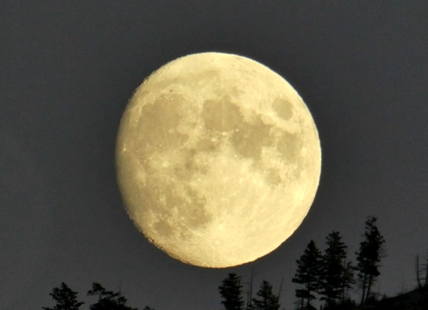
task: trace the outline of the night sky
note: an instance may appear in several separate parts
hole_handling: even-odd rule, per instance
[[[367,216],[377,216],[379,229],[386,239],[386,253],[375,291],[389,296],[415,286],[414,261],[416,254],[424,255],[428,249],[428,86],[428,1],[79,1],[10,1],[0,1],[0,309],[36,309],[53,304],[48,293],[63,281],[79,293],[82,300],[92,302],[86,295],[93,282],[99,282],[108,289],[122,291],[132,306],[142,308],[147,304],[159,310],[192,309],[218,310],[222,308],[217,287],[229,272],[237,272],[247,282],[252,269],[255,273],[254,290],[258,289],[264,278],[277,290],[283,277],[281,301],[289,310],[293,302],[295,285],[291,283],[298,259],[311,238],[323,249],[325,238],[332,230],[340,231],[349,247],[349,257],[354,260]],[[290,239],[273,252],[255,262],[229,269],[206,269],[183,264],[154,247],[137,230],[125,212],[116,181],[114,154],[116,135],[121,116],[132,93],[148,75],[165,63],[184,55],[207,51],[234,53],[259,61],[284,77],[299,93],[309,108],[319,131],[323,155],[320,185],[313,206],[303,223]]]

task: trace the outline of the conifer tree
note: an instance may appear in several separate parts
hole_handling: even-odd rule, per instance
[[[355,269],[358,271],[358,277],[360,281],[363,292],[362,291],[361,305],[364,305],[368,297],[370,297],[371,289],[376,279],[380,274],[379,270],[381,257],[384,257],[384,253],[383,244],[385,243],[385,239],[380,233],[377,227],[377,218],[371,216],[366,220],[365,227],[364,239],[360,244],[359,252],[356,252],[357,258],[357,265]]]
[[[257,293],[257,297],[253,299],[254,309],[259,310],[278,310],[280,306],[279,301],[279,297],[272,293],[272,285],[268,282],[264,280],[263,280],[262,284],[258,292]]]
[[[339,232],[334,231],[327,236],[326,241],[327,247],[322,258],[322,264],[320,272],[320,289],[319,294],[322,295],[321,300],[324,300],[326,307],[336,304],[343,300],[345,293],[344,291],[349,288],[353,280],[352,268],[350,263],[346,263],[347,250],[347,246],[342,242],[342,238]]]
[[[220,294],[223,299],[221,302],[226,310],[243,310],[244,306],[244,300],[243,302],[242,292],[241,277],[234,273],[229,273],[227,278],[221,282],[223,284],[218,287]]]
[[[93,283],[92,290],[89,290],[87,294],[90,296],[98,296],[98,301],[90,306],[90,310],[138,310],[135,308],[133,308],[126,305],[127,299],[119,293],[115,293],[111,291],[107,291],[103,286],[98,283]]]
[[[351,262],[346,262],[343,276],[342,281],[342,290],[341,303],[342,303],[349,299],[348,292],[352,287],[355,283],[354,272],[354,267]]]
[[[312,239],[307,246],[303,254],[300,259],[296,261],[298,266],[295,276],[292,280],[292,282],[302,285],[305,289],[296,289],[296,297],[300,299],[300,309],[311,308],[311,301],[317,297],[312,294],[318,290],[319,286],[319,280],[322,256],[320,251]],[[306,301],[306,305],[305,305],[304,301]]]
[[[80,306],[84,304],[84,302],[78,302],[77,297],[78,293],[73,291],[62,281],[60,287],[54,288],[50,294],[52,298],[56,301],[56,305],[53,307],[42,307],[42,309],[47,310],[79,310]]]
[[[254,273],[254,269],[252,269],[251,272],[250,276],[250,280],[248,284],[247,298],[247,303],[245,307],[245,310],[255,310],[255,307],[253,303],[253,287]]]

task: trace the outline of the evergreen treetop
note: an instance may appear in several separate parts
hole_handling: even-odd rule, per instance
[[[221,302],[226,310],[243,310],[244,305],[244,301],[242,296],[242,292],[241,277],[234,273],[229,273],[227,278],[221,282],[223,284],[218,287],[220,294],[223,299]]]
[[[84,304],[84,302],[78,302],[77,297],[78,293],[73,291],[63,282],[62,282],[60,286],[53,289],[49,295],[56,301],[56,305],[53,307],[42,307],[42,309],[47,310],[79,310],[80,306]]]

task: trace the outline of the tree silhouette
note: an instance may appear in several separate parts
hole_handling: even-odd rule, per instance
[[[296,261],[298,266],[295,276],[291,282],[303,285],[305,289],[296,289],[296,297],[300,299],[300,309],[311,308],[311,300],[317,298],[312,294],[316,292],[319,286],[319,280],[322,256],[320,251],[312,239],[307,246],[303,254],[300,259]],[[306,307],[304,302],[306,299]]]
[[[347,250],[347,246],[342,242],[342,238],[339,232],[334,231],[327,236],[326,241],[327,247],[323,256],[320,273],[320,289],[319,294],[322,295],[321,300],[324,300],[327,308],[342,301],[345,297],[345,290],[349,288],[353,281],[352,267],[350,263],[346,263]]]
[[[351,289],[353,284],[355,284],[354,271],[354,267],[351,262],[346,262],[343,276],[342,281],[342,289],[341,304],[350,299],[349,298],[348,293],[349,289]]]
[[[90,310],[139,310],[136,308],[132,308],[126,305],[127,299],[120,294],[122,293],[114,293],[111,291],[107,291],[103,286],[98,283],[93,283],[92,290],[89,290],[87,294],[90,296],[98,296],[98,301],[90,306]]]
[[[426,262],[424,262],[421,267],[419,260],[419,255],[416,255],[415,266],[416,276],[416,280],[419,289],[426,288],[428,287],[428,256],[422,259]],[[423,278],[422,280],[421,278],[421,273]]]
[[[262,284],[259,290],[256,295],[257,295],[257,297],[253,299],[254,309],[259,310],[278,310],[280,306],[279,301],[279,297],[272,293],[272,285],[268,282],[264,280],[263,280]]]
[[[253,292],[253,287],[254,271],[254,267],[251,271],[250,276],[250,280],[248,284],[247,299],[247,303],[245,307],[245,310],[255,310],[255,307],[253,303],[253,296],[252,298]]]
[[[368,297],[370,297],[371,289],[376,279],[380,274],[379,270],[381,257],[384,257],[383,245],[385,241],[378,229],[376,224],[377,220],[376,217],[371,216],[366,220],[365,227],[364,239],[360,244],[359,252],[356,252],[358,262],[356,268],[363,292],[362,291],[361,305],[364,305]]]
[[[220,294],[223,299],[221,302],[226,310],[243,310],[244,302],[242,296],[242,292],[241,277],[234,273],[229,273],[227,278],[221,282],[223,284],[218,287]]]
[[[85,303],[77,301],[77,292],[72,291],[63,281],[60,286],[61,287],[54,288],[50,294],[55,301],[56,301],[56,305],[52,308],[48,307],[42,307],[42,309],[47,310],[78,310],[80,306]]]

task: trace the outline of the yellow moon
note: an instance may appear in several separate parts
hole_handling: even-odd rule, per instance
[[[127,212],[138,229],[156,246],[175,258],[192,265],[217,268],[234,266],[253,261],[273,251],[297,229],[308,212],[314,199],[319,182],[321,166],[321,148],[317,130],[309,110],[293,87],[276,73],[265,66],[248,58],[230,54],[209,52],[185,56],[168,63],[155,72],[135,91],[121,119],[116,148],[116,161],[118,182]]]

